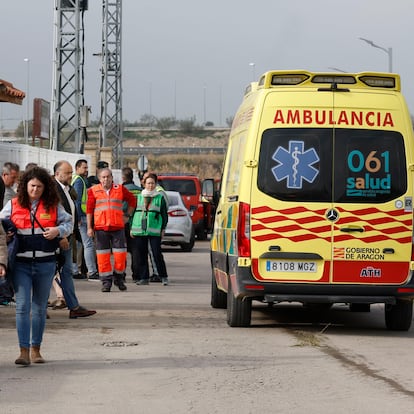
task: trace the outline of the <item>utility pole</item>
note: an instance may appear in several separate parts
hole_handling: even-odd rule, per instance
[[[86,128],[81,127],[81,108],[84,104],[84,79],[83,70],[84,66],[83,23],[83,16],[88,4],[87,0],[55,0],[54,43],[54,59],[53,90],[51,108],[51,138],[50,149],[79,153],[83,152],[84,139]]]
[[[101,77],[101,109],[99,135],[100,147],[112,146],[112,168],[121,168],[123,163],[123,146],[122,148],[123,134],[122,105],[121,60],[121,34],[122,0],[102,0],[102,48],[100,56],[102,60]]]

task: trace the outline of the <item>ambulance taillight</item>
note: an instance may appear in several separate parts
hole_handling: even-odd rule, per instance
[[[239,207],[239,212],[237,228],[237,237],[238,257],[250,257],[250,251],[251,253],[250,244],[250,205],[246,203],[240,202]]]

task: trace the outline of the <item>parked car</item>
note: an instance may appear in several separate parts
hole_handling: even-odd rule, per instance
[[[207,179],[200,181],[199,177],[193,174],[160,174],[158,177],[158,183],[167,191],[177,191],[181,194],[184,204],[189,211],[195,230],[196,235],[199,240],[206,240],[208,234],[212,232],[214,221],[215,208],[213,202],[213,179]]]
[[[168,222],[162,242],[163,245],[180,246],[183,251],[190,252],[192,251],[195,241],[195,229],[189,212],[185,206],[179,192],[173,191],[166,191],[169,206],[168,209]]]

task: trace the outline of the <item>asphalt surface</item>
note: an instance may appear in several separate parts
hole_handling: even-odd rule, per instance
[[[211,312],[209,304],[210,272],[205,273],[202,269],[208,269],[208,242],[198,242],[198,251],[190,254],[172,249],[165,254],[170,280],[169,287],[154,282],[147,286],[135,286],[127,273],[127,292],[121,292],[115,287],[108,293],[101,293],[101,282],[76,280],[76,292],[81,305],[98,311],[96,315],[87,318],[69,319],[69,310],[50,310],[41,350],[46,364],[32,364],[28,367],[16,366],[14,361],[18,355],[17,335],[15,329],[15,308],[0,306],[0,334],[1,338],[0,369],[0,413],[115,413],[151,413],[188,412],[179,399],[177,403],[166,404],[166,396],[175,400],[178,394],[168,372],[190,363],[191,358],[184,362],[183,356],[173,357],[176,348],[183,353],[183,337],[180,330],[197,326],[205,311]],[[188,260],[196,260],[201,279],[191,275],[188,266]],[[170,393],[170,383],[173,387]]]
[[[183,413],[210,414],[305,413],[309,414],[342,413],[386,414],[393,412],[414,413],[414,381],[412,373],[412,344],[414,329],[407,332],[390,332],[385,329],[383,307],[375,305],[370,313],[350,313],[345,305],[338,305],[323,315],[310,312],[298,304],[282,304],[271,308],[256,303],[251,328],[231,328],[226,325],[226,310],[210,308],[210,274],[208,242],[197,242],[192,253],[185,253],[172,249],[165,253],[170,285],[153,284],[137,287],[127,275],[127,292],[121,292],[115,287],[111,293],[101,293],[99,282],[75,281],[81,305],[97,310],[97,314],[90,318],[70,319],[68,310],[50,310],[41,353],[48,362],[24,367],[14,365],[18,352],[17,337],[14,325],[14,308],[0,307],[0,414],[75,414],[136,414],[179,414]]]

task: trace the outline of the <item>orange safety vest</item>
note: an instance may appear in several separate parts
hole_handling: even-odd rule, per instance
[[[16,197],[11,200],[12,204],[11,220],[17,228],[17,235],[19,242],[17,257],[28,258],[41,258],[47,256],[53,256],[58,244],[57,239],[52,240],[48,240],[43,237],[43,229],[50,227],[55,227],[57,224],[57,207],[54,207],[47,211],[42,201],[39,202],[35,215],[37,220],[32,219],[30,211],[26,208],[23,208],[18,202]]]
[[[112,230],[124,228],[123,211],[123,193],[121,185],[113,185],[109,192],[109,196],[100,183],[99,185],[92,186],[90,190],[91,190],[95,198],[94,221],[94,227],[98,230]]]

